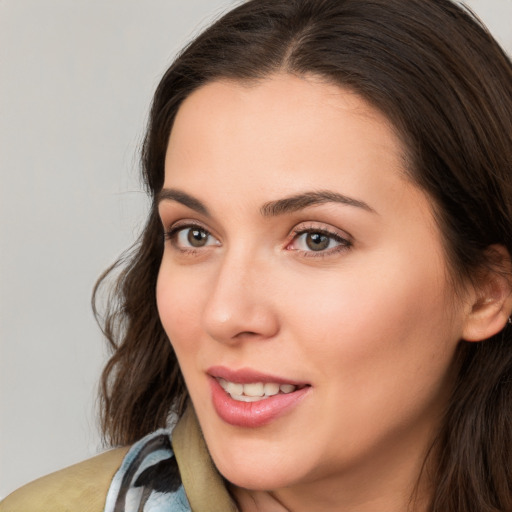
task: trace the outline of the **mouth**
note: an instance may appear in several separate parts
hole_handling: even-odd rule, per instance
[[[250,369],[232,370],[223,367],[215,367],[208,370],[211,389],[213,406],[220,419],[233,426],[248,428],[262,427],[280,417],[288,414],[297,407],[310,393],[312,387],[309,383],[288,380],[288,379],[269,375],[254,371]]]
[[[279,394],[289,394],[307,386],[305,385],[281,384],[274,382],[261,382],[247,383],[245,384],[233,382],[220,377],[216,379],[220,385],[230,396],[234,400],[242,402],[253,402],[267,399]]]

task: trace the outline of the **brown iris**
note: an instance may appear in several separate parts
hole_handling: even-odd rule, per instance
[[[330,239],[329,237],[321,233],[307,233],[305,241],[308,248],[314,251],[319,251],[327,249],[329,245]]]
[[[208,234],[203,230],[195,228],[188,229],[187,240],[191,246],[197,248],[205,246],[207,242],[208,238]]]

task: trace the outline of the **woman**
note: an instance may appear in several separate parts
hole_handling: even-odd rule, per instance
[[[153,201],[145,231],[117,277],[115,293],[104,327],[114,351],[103,375],[103,431],[112,444],[133,447],[120,449],[24,492],[28,501],[53,485],[53,497],[69,486],[82,497],[65,495],[64,506],[84,509],[84,483],[70,484],[70,479],[97,472],[86,493],[107,510],[302,511],[512,511],[510,392],[512,357],[510,346],[512,218],[512,64],[494,40],[470,14],[447,0],[253,0],[238,6],[198,37],[168,70],[156,91],[143,152],[143,174]],[[14,495],[1,510],[25,510]]]

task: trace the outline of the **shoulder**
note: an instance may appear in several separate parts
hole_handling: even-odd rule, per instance
[[[13,493],[0,503],[0,512],[46,512],[50,510],[54,512],[102,512],[105,504],[105,499],[113,477],[130,447],[114,449],[87,460],[38,479],[24,486]]]

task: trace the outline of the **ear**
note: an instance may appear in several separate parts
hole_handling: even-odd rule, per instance
[[[512,312],[512,267],[510,255],[505,247],[501,245],[492,245],[487,250],[488,264],[474,279],[473,288],[470,294],[470,302],[464,324],[462,338],[467,341],[476,342],[485,340],[498,333],[505,327]]]

